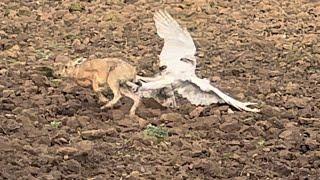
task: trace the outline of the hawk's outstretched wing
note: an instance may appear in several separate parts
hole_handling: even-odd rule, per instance
[[[242,110],[252,112],[259,112],[260,110],[255,108],[251,108],[247,106],[254,105],[257,103],[245,102],[241,102],[231,97],[224,93],[220,90],[212,85],[211,84],[209,80],[205,79],[201,79],[195,76],[186,81],[181,81],[180,86],[176,87],[177,92],[182,96],[188,99],[192,104],[199,105],[208,105],[214,103],[226,103],[240,110]]]
[[[160,37],[164,39],[164,45],[162,51],[160,55],[160,66],[166,65],[170,69],[185,68],[183,64],[188,63],[189,66],[194,67],[196,66],[196,60],[195,58],[196,48],[191,36],[186,28],[181,28],[179,24],[175,21],[167,11],[160,11],[155,12],[154,17],[155,25],[157,29],[157,33]],[[185,58],[194,61],[191,66],[189,62],[184,62],[179,59]]]

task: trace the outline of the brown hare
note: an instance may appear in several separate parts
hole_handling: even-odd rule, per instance
[[[55,74],[59,76],[72,78],[75,79],[76,83],[81,86],[86,87],[92,86],[94,92],[96,92],[98,97],[100,101],[106,103],[101,109],[110,108],[114,106],[120,99],[123,95],[131,98],[134,102],[130,110],[130,115],[134,116],[137,108],[140,102],[140,97],[132,92],[132,89],[138,86],[132,82],[136,82],[137,73],[135,67],[128,63],[120,59],[116,58],[103,58],[104,59],[81,60],[71,61],[64,64],[60,64],[56,73]],[[112,90],[114,96],[110,102],[101,92],[108,87]]]

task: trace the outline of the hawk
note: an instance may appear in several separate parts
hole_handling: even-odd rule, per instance
[[[186,28],[182,28],[172,17],[167,11],[158,10],[154,15],[154,19],[157,33],[165,42],[159,57],[160,61],[160,66],[167,67],[154,77],[150,78],[145,77],[141,77],[141,87],[137,90],[141,93],[164,88],[170,88],[195,105],[209,105],[215,103],[226,103],[240,110],[252,112],[259,112],[259,109],[248,107],[251,105],[256,105],[256,103],[248,102],[241,102],[231,97],[212,85],[208,79],[198,78],[195,72],[196,68],[196,47],[190,34]]]

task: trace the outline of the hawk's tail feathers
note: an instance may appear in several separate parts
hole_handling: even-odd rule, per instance
[[[231,105],[240,110],[242,110],[250,112],[260,112],[260,110],[256,108],[253,108],[247,107],[251,105],[255,105],[258,103],[246,102],[241,102],[227,95],[217,88],[211,85],[209,80],[205,79],[202,79],[195,77],[191,79],[191,82],[197,85],[202,90],[206,92],[210,92],[210,91],[214,93],[219,97],[225,102],[230,105]]]

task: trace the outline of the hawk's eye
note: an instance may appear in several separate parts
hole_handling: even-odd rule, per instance
[[[167,67],[166,65],[162,65],[164,66],[160,66],[159,69],[161,71],[165,70]]]

